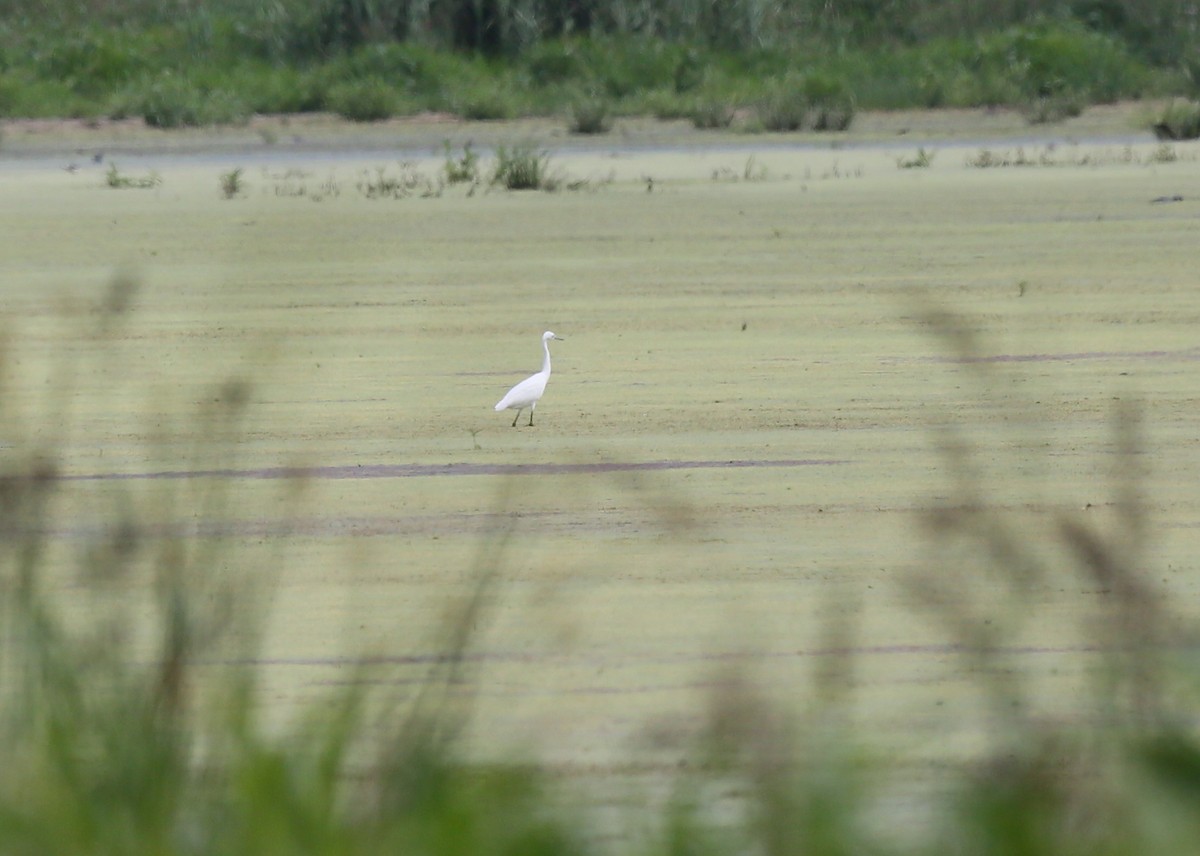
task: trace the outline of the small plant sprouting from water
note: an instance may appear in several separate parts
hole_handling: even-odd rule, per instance
[[[929,150],[923,147],[919,147],[915,155],[910,157],[900,156],[896,158],[897,167],[900,169],[916,169],[929,168],[932,164],[937,151]]]
[[[332,170],[325,180],[311,183],[312,173],[296,168],[289,168],[281,172],[273,173],[264,168],[262,174],[263,184],[269,184],[271,194],[277,197],[290,198],[307,198],[315,202],[320,202],[327,198],[341,196],[341,186]]]
[[[443,189],[442,180],[435,181],[423,173],[411,162],[401,162],[394,171],[384,166],[378,167],[373,171],[363,171],[356,186],[362,195],[369,199],[381,199],[385,198],[400,199],[416,196],[423,198],[440,196]]]
[[[767,180],[769,173],[766,165],[759,162],[754,154],[748,156],[740,171],[724,166],[713,169],[710,175],[713,182],[763,181]]]
[[[242,177],[243,173],[243,169],[238,167],[221,174],[219,178],[221,191],[223,198],[228,199],[232,199],[238,196],[244,190],[244,185]]]
[[[463,183],[473,183],[479,180],[478,155],[473,151],[471,142],[464,144],[461,156],[455,158],[450,143],[447,139],[444,143],[444,159],[443,170],[446,182],[451,185]]]
[[[108,187],[118,189],[149,189],[159,186],[162,181],[161,176],[152,171],[143,176],[132,176],[121,173],[117,165],[113,162],[107,170],[105,180]]]

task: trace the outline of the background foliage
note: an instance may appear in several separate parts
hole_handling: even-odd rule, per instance
[[[849,93],[855,108],[1012,105],[1023,108],[1052,98],[1081,105],[1156,94],[1188,94],[1200,68],[1200,15],[1183,0],[1101,0],[1001,2],[930,0],[569,0],[238,0],[151,2],[147,0],[9,0],[0,29],[0,117],[140,115],[161,126],[237,122],[254,113],[332,110],[354,119],[371,120],[426,110],[442,110],[473,118],[563,114],[584,102],[610,113],[694,114],[699,105],[745,108],[774,97],[787,82],[824,77],[823,90]]]

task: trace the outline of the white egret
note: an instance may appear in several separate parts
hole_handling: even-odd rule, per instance
[[[550,340],[565,340],[550,331],[546,331],[542,337],[544,356],[542,369],[514,386],[507,393],[494,407],[497,412],[507,409],[518,410],[511,427],[515,427],[523,409],[530,408],[529,426],[533,425],[534,410],[544,391],[551,372],[551,363],[549,345]]]

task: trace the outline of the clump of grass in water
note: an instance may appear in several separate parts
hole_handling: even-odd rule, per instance
[[[389,171],[387,167],[377,167],[374,172],[364,171],[356,187],[362,195],[369,199],[393,198],[400,199],[415,196],[426,198],[440,196],[443,189],[442,182],[431,179],[409,162],[401,162],[395,172]]]
[[[242,179],[243,169],[239,167],[231,170],[220,175],[220,184],[222,195],[225,199],[232,199],[239,195],[243,189],[243,181]]]
[[[509,190],[539,190],[553,191],[559,188],[562,182],[549,171],[549,153],[530,143],[524,143],[512,147],[498,146],[496,153],[496,163],[493,170],[492,183],[500,185]]]
[[[909,157],[900,156],[896,158],[896,164],[899,169],[910,169],[929,168],[932,164],[937,151],[932,150],[928,150],[923,147],[919,147],[916,155]]]
[[[122,174],[114,162],[109,167],[106,173],[106,185],[111,188],[120,189],[151,189],[161,184],[162,180],[158,174],[152,171],[145,176],[131,176]]]
[[[447,139],[444,143],[444,161],[443,170],[447,183],[451,184],[472,183],[479,180],[478,156],[472,149],[471,143],[464,144],[461,157],[455,158],[450,143]]]

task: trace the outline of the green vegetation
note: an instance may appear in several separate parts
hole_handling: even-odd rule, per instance
[[[221,174],[219,178],[222,196],[226,199],[232,199],[238,196],[244,190],[243,169],[239,167]]]
[[[919,147],[916,155],[909,157],[900,156],[896,158],[897,167],[901,169],[906,169],[927,168],[931,166],[935,156],[936,152],[932,150],[928,150],[923,147]]]
[[[114,96],[110,113],[113,118],[140,115],[149,126],[162,128],[245,123],[251,112],[249,105],[229,90],[212,88],[168,73],[145,79],[141,84],[123,89]]]
[[[578,100],[571,106],[571,115],[570,130],[574,133],[587,135],[607,133],[611,129],[612,119],[608,103],[602,98],[590,97]]]
[[[446,181],[450,184],[468,183],[477,181],[479,177],[478,156],[473,150],[470,142],[464,145],[461,157],[455,158],[449,141],[444,141],[444,147],[445,159],[443,169]]]
[[[13,0],[0,27],[0,117],[141,116],[151,125],[166,127],[242,122],[253,113],[328,111],[362,122],[432,110],[483,120],[529,115],[572,115],[576,129],[603,128],[607,117],[638,113],[698,117],[698,127],[722,127],[734,110],[758,106],[763,112],[751,128],[837,130],[850,123],[855,109],[1007,105],[1024,111],[1031,121],[1055,121],[1093,103],[1191,91],[1200,33],[1181,0],[1084,2],[1007,4],[920,2],[840,4],[836,9],[816,0],[740,0],[715,5],[666,0],[634,4],[621,0],[564,6],[544,0],[497,3],[451,0],[444,3],[222,0],[214,3],[156,5],[140,0],[80,4],[63,0]]]
[[[381,79],[372,77],[360,80],[349,81],[331,86],[328,92],[326,103],[328,109],[346,119],[363,122],[382,120],[397,115],[401,112],[400,101],[393,87]]]
[[[440,195],[443,187],[440,183],[425,175],[411,163],[401,162],[395,170],[391,170],[386,167],[378,167],[371,171],[364,171],[356,185],[361,194],[369,199],[401,199],[415,196],[427,198]]]
[[[785,132],[799,130],[803,128],[808,117],[809,103],[798,83],[793,80],[785,80],[775,84],[769,92],[757,103],[755,113],[761,128],[768,131]]]
[[[728,103],[717,100],[700,100],[690,110],[688,116],[694,127],[701,129],[721,129],[730,127],[735,117],[735,111]]]
[[[492,176],[492,183],[497,184],[508,190],[557,190],[562,183],[549,170],[549,154],[532,143],[525,143],[509,147],[501,146],[496,149],[496,162]]]
[[[161,184],[161,177],[153,171],[143,176],[132,176],[121,173],[116,164],[112,163],[105,174],[105,182],[108,187],[118,189],[134,188],[139,189],[148,189],[156,187]]]
[[[1177,102],[1173,101],[1153,123],[1152,129],[1159,140],[1191,140],[1200,138],[1200,103],[1194,102]]]
[[[1010,151],[984,148],[965,159],[965,166],[982,169],[1013,167],[1092,167],[1116,164],[1140,164],[1169,163],[1180,159],[1180,154],[1173,146],[1163,143],[1147,154],[1140,153],[1129,146],[1113,151],[1091,151],[1083,152],[1070,148],[1062,150],[1054,146],[1041,147],[1036,152],[1029,152],[1021,145]],[[897,159],[897,165],[902,168],[929,165],[920,163],[920,152],[916,161]],[[1190,153],[1183,156],[1188,160],[1196,160],[1196,154]]]

